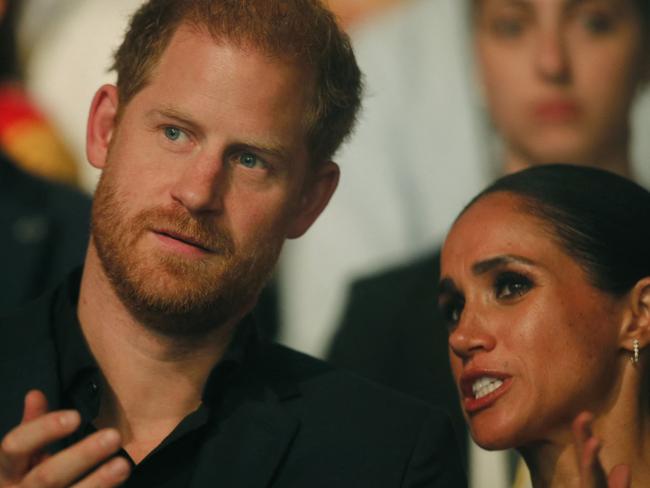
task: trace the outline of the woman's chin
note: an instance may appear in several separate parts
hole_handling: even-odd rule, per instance
[[[470,430],[473,440],[482,448],[488,450],[502,450],[511,448],[525,444],[525,433],[515,426],[514,423],[504,422],[472,421],[470,424]]]

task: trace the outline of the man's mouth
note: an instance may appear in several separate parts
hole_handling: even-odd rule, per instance
[[[181,246],[187,246],[196,250],[197,252],[214,254],[218,251],[212,248],[208,245],[191,236],[177,233],[172,231],[162,230],[156,230],[152,231],[163,241],[169,243],[176,243]]]

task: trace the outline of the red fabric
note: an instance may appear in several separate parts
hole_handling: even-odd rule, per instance
[[[44,124],[45,120],[42,114],[36,109],[23,90],[13,87],[0,87],[0,134],[4,133],[13,126],[17,124],[23,124],[27,122],[32,122],[36,124]]]

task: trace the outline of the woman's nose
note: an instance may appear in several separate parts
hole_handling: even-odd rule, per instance
[[[464,360],[470,359],[474,355],[479,352],[487,352],[493,349],[496,344],[496,340],[484,318],[477,314],[466,309],[463,313],[457,325],[451,332],[449,336],[449,345],[452,353]]]

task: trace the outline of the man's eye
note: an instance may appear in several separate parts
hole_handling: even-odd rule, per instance
[[[495,295],[497,299],[514,299],[522,296],[528,292],[533,286],[533,282],[528,278],[522,274],[510,272],[499,273],[495,281],[494,286]]]
[[[254,154],[247,152],[245,152],[238,155],[237,159],[238,163],[247,168],[255,168],[263,165],[263,161]]]
[[[164,133],[166,138],[172,141],[177,141],[183,134],[182,130],[176,127],[172,126],[168,126],[164,128]]]

